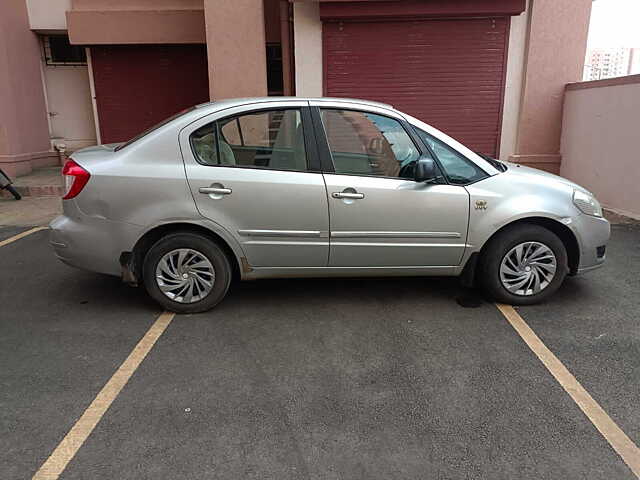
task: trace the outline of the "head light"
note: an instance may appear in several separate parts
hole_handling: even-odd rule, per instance
[[[585,214],[594,216],[599,217],[603,216],[601,204],[596,200],[594,196],[586,192],[579,190],[574,190],[573,197],[573,202],[578,209]]]

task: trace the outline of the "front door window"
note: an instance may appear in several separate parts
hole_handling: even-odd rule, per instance
[[[415,130],[425,144],[433,151],[440,163],[451,185],[467,185],[486,178],[487,174],[472,162],[441,140],[420,129]]]
[[[399,121],[385,116],[372,113],[348,110],[322,109],[321,114],[335,169],[336,174],[369,175],[397,178],[413,178],[413,166],[421,154]]]

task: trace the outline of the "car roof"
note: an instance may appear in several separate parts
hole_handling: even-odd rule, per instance
[[[320,97],[304,97],[282,96],[272,96],[270,97],[258,97],[236,98],[226,99],[203,103],[196,106],[196,109],[212,107],[219,109],[223,109],[256,103],[275,102],[300,101],[327,102],[327,103],[344,102],[393,109],[393,105],[368,100],[348,98]]]

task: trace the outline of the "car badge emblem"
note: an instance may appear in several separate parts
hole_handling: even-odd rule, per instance
[[[475,209],[478,210],[486,210],[487,208],[487,201],[483,200],[477,200],[475,203]]]

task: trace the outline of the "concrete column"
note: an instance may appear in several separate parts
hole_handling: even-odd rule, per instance
[[[263,0],[204,0],[207,46],[208,56],[210,96],[212,100],[237,97],[267,96],[266,50]]]
[[[517,133],[523,84],[525,61],[525,55],[528,33],[530,2],[528,0],[526,10],[518,16],[511,16],[510,21],[507,66],[501,132],[499,154],[501,160],[509,160],[516,152]]]
[[[295,90],[297,96],[318,97],[323,96],[323,76],[322,23],[320,19],[318,2],[297,2],[293,4],[295,75]]]
[[[36,35],[30,31],[25,0],[3,0],[0,4],[0,167],[11,176],[26,174],[35,166],[54,164],[58,161],[56,154],[50,151],[49,131],[41,68],[41,56],[40,45]]]
[[[581,81],[585,55],[592,0],[529,0],[527,47],[525,51],[522,90],[517,126],[515,153],[509,157],[510,160],[553,172],[558,174],[561,160],[560,149],[563,98],[566,83]]]

